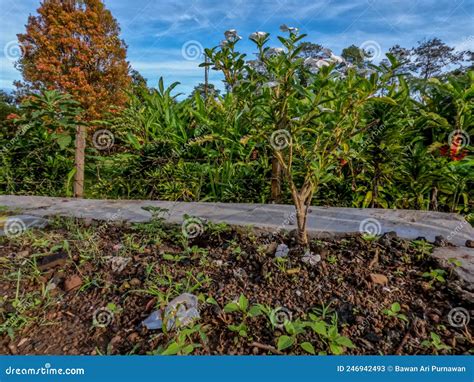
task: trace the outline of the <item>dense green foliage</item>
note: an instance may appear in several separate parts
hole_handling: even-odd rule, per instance
[[[403,63],[392,54],[378,66],[368,65],[343,69],[336,63],[316,71],[303,69],[304,59],[313,59],[313,55],[293,45],[294,58],[278,53],[269,58],[264,71],[259,70],[269,53],[262,42],[259,61],[249,62],[230,45],[206,51],[213,66],[224,73],[228,90],[225,94],[214,93],[206,99],[200,91],[182,101],[174,91],[177,83],[166,89],[161,80],[157,89],[149,89],[142,85],[130,92],[128,106],[121,112],[91,125],[95,129],[109,129],[114,135],[114,145],[106,150],[97,150],[90,133],[86,163],[86,196],[98,198],[147,198],[169,200],[239,202],[269,202],[270,193],[272,149],[268,143],[272,131],[281,127],[283,110],[287,130],[301,131],[300,154],[292,162],[295,181],[302,182],[308,167],[317,175],[319,188],[312,197],[312,205],[428,209],[469,213],[474,199],[474,161],[469,139],[474,129],[474,72],[464,72],[417,80],[403,73]],[[71,195],[73,170],[73,143],[68,135],[82,111],[68,97],[48,91],[25,103],[15,112],[20,116],[4,121],[0,134],[1,160],[0,193],[51,195]],[[343,144],[335,137],[338,146],[327,161],[320,142],[329,143],[342,122],[355,131]],[[348,109],[352,101],[372,95],[377,100],[361,103],[357,109]],[[299,65],[293,76],[276,86],[269,79],[282,77]],[[291,191],[284,180],[282,194],[283,203],[291,203]],[[281,38],[287,52],[290,42]],[[324,168],[313,168],[324,159]]]

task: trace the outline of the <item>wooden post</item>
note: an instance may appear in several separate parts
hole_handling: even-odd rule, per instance
[[[84,194],[84,171],[85,157],[86,135],[86,126],[81,125],[76,128],[75,153],[75,167],[76,169],[74,185],[74,197],[78,198],[82,198]]]
[[[281,201],[281,166],[277,158],[274,156],[272,159],[272,167],[271,190],[271,201],[274,203],[280,203]]]

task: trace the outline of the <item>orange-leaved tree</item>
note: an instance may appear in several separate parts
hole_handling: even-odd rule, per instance
[[[86,122],[98,119],[113,108],[118,108],[126,102],[126,88],[130,85],[129,64],[126,60],[126,44],[119,38],[120,29],[117,22],[101,0],[44,0],[37,11],[38,15],[29,17],[26,27],[26,33],[17,35],[23,54],[17,63],[17,68],[22,72],[23,81],[16,84],[19,88],[24,87],[32,90],[53,89],[70,94],[80,103],[85,112],[83,117]],[[84,169],[84,152],[86,131],[84,125],[80,123],[76,133],[76,172],[75,195],[80,197],[83,193]]]

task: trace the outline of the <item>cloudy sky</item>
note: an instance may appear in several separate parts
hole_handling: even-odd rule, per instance
[[[319,43],[338,53],[345,47],[354,44],[385,52],[395,43],[410,48],[424,38],[438,37],[447,43],[460,49],[474,49],[474,0],[266,0],[105,0],[106,4],[118,21],[122,30],[122,37],[128,45],[128,58],[132,66],[143,74],[151,86],[156,85],[159,77],[163,76],[168,84],[175,81],[181,82],[180,91],[187,93],[197,84],[203,81],[203,69],[198,67],[202,57],[196,57],[196,50],[217,45],[222,38],[225,30],[235,28],[244,39],[240,44],[242,50],[251,55],[253,50],[247,36],[254,31],[264,31],[272,33],[274,46],[279,46],[275,36],[283,23],[300,28],[302,32],[308,34],[307,40]],[[17,51],[15,46],[16,34],[24,31],[24,25],[29,14],[34,14],[40,0],[0,0],[0,62],[1,66],[0,88],[11,89],[13,80],[21,78],[12,65]],[[219,82],[218,74],[213,72],[210,79]]]

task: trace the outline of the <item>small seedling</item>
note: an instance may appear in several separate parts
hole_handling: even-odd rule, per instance
[[[408,322],[408,318],[403,314],[398,312],[402,311],[401,310],[401,307],[399,303],[398,302],[394,302],[389,309],[384,309],[382,312],[388,316],[391,317],[395,317],[406,322]]]
[[[423,347],[432,348],[437,355],[437,351],[444,350],[451,350],[451,347],[443,343],[439,335],[431,331],[430,335],[430,339],[424,340],[421,344]]]
[[[447,273],[446,271],[439,269],[430,269],[430,272],[426,272],[422,274],[422,277],[430,279],[429,283],[430,283],[431,286],[437,281],[441,283],[445,283],[446,281],[445,277]]]

